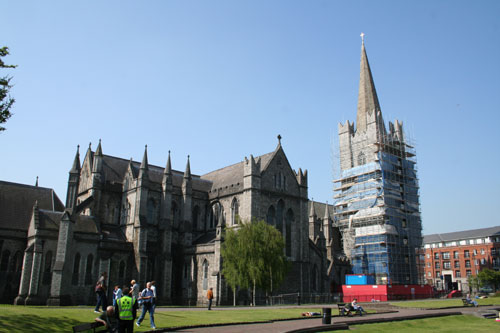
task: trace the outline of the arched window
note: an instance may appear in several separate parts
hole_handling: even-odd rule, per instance
[[[46,285],[50,285],[51,281],[51,277],[52,259],[52,252],[50,251],[48,251],[45,256],[44,264],[43,269],[43,274],[42,283]]]
[[[178,227],[178,209],[177,205],[175,201],[172,201],[171,210],[171,219],[173,229]]]
[[[207,290],[208,288],[208,271],[209,265],[207,260],[205,259],[203,263],[203,290]]]
[[[7,271],[10,257],[10,251],[8,250],[4,250],[2,254],[2,258],[0,264],[0,271]]]
[[[266,217],[266,220],[269,225],[275,225],[275,215],[276,215],[274,207],[271,205],[268,209]]]
[[[156,224],[156,205],[153,199],[149,199],[147,203],[147,220],[148,224]]]
[[[312,288],[313,291],[317,291],[318,284],[317,283],[318,274],[318,270],[316,265],[314,265],[311,274],[312,272],[311,276]]]
[[[192,215],[192,227],[193,231],[196,231],[198,228],[199,212],[199,208],[200,207],[196,206],[193,208]]]
[[[128,200],[127,199],[124,203],[123,207],[122,222],[121,222],[123,226],[129,222],[129,216],[131,208],[131,206]]]
[[[238,224],[239,214],[239,207],[238,200],[235,198],[234,197],[231,207],[231,225],[236,225]]]
[[[122,260],[119,265],[119,277],[120,283],[124,281],[125,279],[125,271],[126,265],[125,267],[125,262]]]
[[[224,222],[221,220],[222,216],[222,210],[221,206],[219,202],[215,202],[211,207],[210,214],[210,219],[209,229],[211,229],[215,228],[218,224]]]
[[[22,263],[22,256],[20,251],[17,251],[14,256],[11,262],[10,272],[17,272],[21,271]]]
[[[80,255],[78,252],[75,256],[74,261],[73,271],[72,278],[72,285],[78,285],[79,279],[79,273],[80,259]]]
[[[91,254],[90,253],[87,257],[86,267],[85,276],[85,284],[87,285],[92,284],[93,279],[92,278],[93,259],[93,255]]]
[[[364,153],[362,152],[360,152],[358,156],[358,165],[362,165],[366,164],[366,158]]]
[[[280,200],[278,203],[277,207],[276,222],[276,227],[282,234],[283,232],[283,226],[284,208],[284,204],[283,200]]]
[[[294,217],[293,211],[290,208],[287,212],[285,220],[285,225],[286,229],[285,234],[285,243],[286,255],[289,257],[293,256],[292,255],[292,246],[291,248],[292,240],[292,228]]]

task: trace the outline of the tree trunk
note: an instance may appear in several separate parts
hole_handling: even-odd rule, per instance
[[[254,278],[253,283],[253,306],[256,306],[256,302],[255,304],[256,298],[256,281]]]
[[[273,303],[273,282],[272,267],[270,267],[270,304],[272,307]]]
[[[238,287],[237,288],[236,284],[233,290],[233,305],[235,308],[236,304],[236,295]]]

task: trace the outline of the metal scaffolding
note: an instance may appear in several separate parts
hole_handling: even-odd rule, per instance
[[[376,154],[376,160],[341,171],[340,179],[333,181],[338,185],[335,189],[335,223],[342,231],[345,253],[351,260],[354,274],[375,274],[377,284],[418,284],[422,282],[421,270],[418,250],[422,244],[420,211],[419,206],[419,188],[416,165],[415,147],[394,135],[382,136],[368,148]],[[367,143],[358,142],[356,146],[366,151]]]

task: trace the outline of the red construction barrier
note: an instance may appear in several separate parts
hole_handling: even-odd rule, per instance
[[[433,295],[433,288],[428,285],[342,285],[343,301],[346,302],[351,302],[355,297],[360,302],[384,301],[393,300],[416,299],[431,298]]]

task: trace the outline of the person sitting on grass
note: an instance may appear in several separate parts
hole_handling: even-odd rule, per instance
[[[106,311],[101,313],[101,314],[97,319],[96,317],[94,321],[99,322],[106,326],[107,332],[118,332],[118,323],[113,306],[107,306]]]

